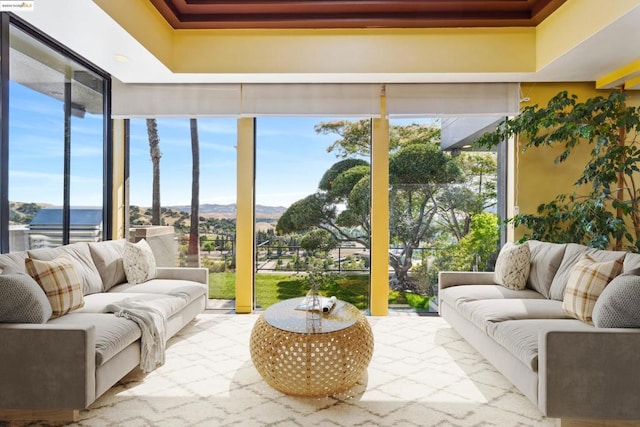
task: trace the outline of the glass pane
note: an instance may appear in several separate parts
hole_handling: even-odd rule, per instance
[[[103,79],[95,74],[76,65],[73,70],[73,78],[70,85],[71,94],[70,175],[70,233],[69,242],[86,241],[98,241],[104,239],[102,222],[103,208],[103,168],[104,150]]]
[[[153,121],[135,119],[130,121],[130,239],[137,240],[146,235],[152,246],[154,239],[163,240],[162,253],[154,252],[162,266],[187,266],[196,263],[209,269],[210,298],[221,300],[209,303],[210,307],[233,308],[232,301],[235,297],[236,162],[237,125],[236,119],[210,118],[200,118],[196,121],[199,161],[199,261],[188,255],[191,215],[192,179],[192,145],[190,120],[182,118],[164,118]],[[153,210],[154,163],[150,141],[157,141],[160,155],[158,160],[159,198],[160,213],[159,220],[154,225]]]
[[[421,120],[392,120],[389,170],[390,194],[389,200],[390,224],[390,308],[394,310],[433,313],[437,311],[437,279],[439,271],[452,270],[464,271],[492,269],[491,259],[496,249],[499,236],[496,209],[496,191],[497,169],[496,154],[487,152],[472,152],[467,149],[453,153],[440,149],[440,121],[435,119]]]
[[[63,205],[64,143],[64,111],[65,71],[69,69],[68,62],[62,57],[16,28],[11,27],[10,37],[9,128],[9,197],[11,211],[10,226],[10,251],[16,251],[40,247],[52,247],[62,244],[62,215],[59,209]],[[44,212],[39,215],[40,209],[58,207],[57,212]]]
[[[309,272],[317,273],[321,278],[320,293],[350,302],[365,311],[368,307],[370,274],[369,237],[369,158],[370,136],[369,120],[362,121],[328,118],[290,118],[258,118],[256,126],[256,267],[255,290],[257,308],[264,309],[278,301],[305,295],[309,288]],[[358,142],[344,150],[345,144],[335,144],[342,139],[340,132],[352,129]],[[339,172],[346,172],[339,186],[331,187]]]
[[[103,219],[104,99],[104,79],[17,28],[12,26],[10,32],[9,133],[9,198],[11,211],[10,224],[10,251],[17,251],[32,248],[60,246],[64,241],[63,219],[65,159],[66,146],[70,155],[69,183],[70,199],[70,219],[69,242],[102,240]],[[70,111],[64,107],[69,101]]]

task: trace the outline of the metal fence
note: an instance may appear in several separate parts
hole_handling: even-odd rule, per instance
[[[370,250],[362,245],[344,245],[327,252],[310,253],[299,246],[287,245],[272,245],[266,242],[256,246],[256,272],[295,272],[308,271],[310,262],[320,266],[322,270],[340,273],[345,272],[368,272],[370,268]],[[233,258],[235,242],[228,240],[210,240],[212,250],[202,250],[203,255],[214,261],[229,261]],[[435,253],[435,249],[431,247],[413,249],[413,257],[414,265],[424,262]],[[391,247],[388,250],[392,253],[400,254],[403,248]]]

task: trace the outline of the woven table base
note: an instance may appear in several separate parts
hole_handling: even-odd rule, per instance
[[[350,389],[364,374],[371,359],[373,350],[373,337],[371,329],[365,316],[360,315],[356,322],[348,328],[333,332],[323,333],[293,333],[273,327],[261,315],[256,322],[252,331],[250,343],[251,358],[258,372],[270,386],[286,394],[292,395],[314,397],[328,396]]]

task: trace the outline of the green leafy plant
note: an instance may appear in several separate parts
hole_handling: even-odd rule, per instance
[[[569,194],[560,194],[551,201],[538,206],[536,213],[515,215],[511,220],[515,226],[523,225],[531,231],[523,237],[561,243],[570,242],[581,243],[597,248],[608,248],[640,251],[640,191],[638,187],[640,152],[638,133],[640,122],[640,112],[637,107],[626,105],[627,96],[624,92],[614,91],[607,97],[595,97],[579,103],[576,96],[564,91],[551,98],[546,107],[528,106],[518,116],[504,121],[496,130],[481,137],[475,144],[485,147],[492,147],[516,134],[526,137],[523,150],[543,146],[559,146],[564,149],[553,161],[558,164],[568,160],[575,146],[587,144],[591,147],[590,156],[575,184],[577,191]]]

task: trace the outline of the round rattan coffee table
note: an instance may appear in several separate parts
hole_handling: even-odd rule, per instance
[[[308,312],[294,309],[305,298],[294,298],[277,303],[267,309],[257,320],[252,331],[250,343],[250,351],[252,360],[259,373],[268,384],[277,390],[290,395],[314,397],[328,396],[350,389],[364,374],[371,359],[374,345],[372,331],[366,318],[354,305],[338,300],[332,310],[328,313]]]

